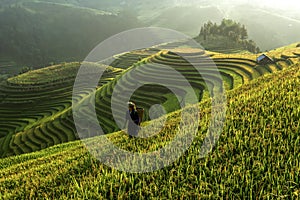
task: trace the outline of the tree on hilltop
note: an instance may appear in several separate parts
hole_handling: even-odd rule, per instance
[[[240,23],[234,21],[230,19],[223,19],[220,25],[218,25],[209,21],[202,26],[200,30],[200,32],[198,38],[202,38],[205,41],[211,39],[215,39],[221,36],[222,37],[227,38],[229,43],[234,43],[242,45],[244,48],[253,53],[257,53],[261,51],[260,50],[259,48],[253,40],[248,40],[248,32],[245,26]]]

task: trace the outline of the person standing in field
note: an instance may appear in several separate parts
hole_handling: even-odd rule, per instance
[[[128,112],[126,114],[126,122],[128,122],[128,127],[127,131],[130,137],[131,136],[137,136],[138,134],[140,122],[140,119],[138,113],[136,109],[136,105],[132,102],[128,102]]]

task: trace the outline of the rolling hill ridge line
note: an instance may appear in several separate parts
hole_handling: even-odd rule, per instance
[[[67,63],[29,72],[10,79],[0,87],[0,116],[0,136],[1,156],[4,157],[37,151],[54,145],[71,141],[78,139],[73,120],[71,107],[72,101],[72,88],[80,63]],[[110,99],[116,83],[120,81],[124,87],[130,88],[131,77],[136,75],[150,79],[157,78],[157,71],[165,72],[163,68],[159,68],[157,64],[167,65],[178,71],[189,81],[200,100],[209,98],[208,87],[214,87],[215,82],[205,82],[192,65],[176,54],[179,49],[157,51],[151,48],[147,51],[131,52],[119,56],[106,71],[99,84],[96,94],[96,110],[99,122],[106,133],[111,133],[119,130],[112,117]],[[259,77],[271,73],[285,69],[299,61],[300,50],[294,45],[268,52],[274,59],[276,63],[262,66],[256,64],[257,54],[225,54],[200,51],[196,53],[191,53],[188,48],[185,55],[191,59],[201,60],[201,63],[191,63],[195,64],[202,64],[209,76],[210,68],[204,63],[209,54],[219,69],[223,79],[226,90],[231,90]],[[174,96],[166,88],[155,85],[146,85],[135,92],[132,97],[138,105],[145,108],[145,120],[152,104],[163,104],[169,114],[181,108],[177,102],[172,101]],[[89,110],[80,110],[84,116],[89,116]],[[91,95],[89,91],[82,96]]]

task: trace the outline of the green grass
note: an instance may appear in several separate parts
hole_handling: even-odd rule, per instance
[[[151,49],[140,50],[129,52],[119,55],[114,56],[114,59],[112,63],[108,63],[109,65],[115,67],[113,68],[117,68],[126,69],[130,67],[134,64],[158,52],[159,52],[159,50],[154,48],[149,48]]]
[[[39,150],[59,143],[66,142],[77,139],[71,111],[72,99],[72,90],[75,77],[80,66],[80,63],[67,63],[29,72],[9,79],[5,83],[0,86],[0,93],[2,96],[0,107],[0,124],[2,128],[0,131],[0,153],[2,157]],[[103,77],[99,82],[99,86],[105,84],[109,78],[113,78],[123,70],[120,69],[108,67]],[[33,144],[40,140],[40,145]],[[20,139],[24,137],[25,139]]]
[[[67,80],[65,79],[74,79],[80,66],[80,63],[63,63],[65,64],[61,64],[49,67],[36,70],[13,77],[8,80],[9,83],[16,85],[36,85],[37,83],[40,85],[49,85],[49,84],[61,81],[62,82]],[[59,76],[54,75],[59,73]]]
[[[169,85],[176,88],[183,95],[184,89],[169,70],[157,64],[163,64],[176,70],[189,81],[200,101],[210,98],[208,88],[217,88],[223,79],[226,90],[234,89],[261,76],[287,68],[295,63],[299,62],[299,58],[294,56],[297,49],[290,47],[281,51],[269,52],[269,56],[277,56],[281,58],[275,64],[268,66],[257,66],[255,60],[258,55],[250,54],[224,54],[201,51],[189,48],[179,48],[157,52],[157,49],[146,49],[118,55],[116,59],[108,69],[99,83],[96,95],[96,111],[101,126],[106,133],[111,133],[119,130],[113,118],[111,108],[111,96],[118,81],[122,88],[129,90],[135,85],[135,76],[141,80],[158,81],[162,79],[170,81]],[[72,89],[75,77],[80,63],[67,63],[32,71],[9,79],[0,86],[0,156],[5,157],[35,151],[58,144],[78,139],[74,125],[71,104]],[[149,110],[153,104],[162,104],[168,113],[175,111],[179,108],[179,103],[167,88],[155,85],[146,85],[135,91],[131,99],[136,101],[137,105],[145,109],[144,120],[149,120]],[[183,54],[195,64],[201,66],[204,73],[212,79],[206,82],[194,67],[184,59],[176,54],[177,51]],[[208,56],[209,54],[221,72],[222,80],[212,73]],[[88,98],[92,91],[87,91],[76,97],[77,101],[83,98]],[[116,110],[121,117],[125,113],[120,113],[122,106],[126,106],[121,97],[118,101],[120,108]],[[91,116],[91,110],[86,108],[79,111],[86,117]],[[285,55],[283,59],[280,55]],[[40,145],[36,144],[40,141]],[[286,57],[293,54],[291,57]]]
[[[0,199],[31,199],[35,198],[48,199],[58,198],[65,199],[142,199],[150,198],[175,199],[187,198],[196,199],[298,199],[300,194],[300,170],[299,166],[300,150],[300,126],[299,122],[300,112],[299,90],[295,89],[300,87],[300,64],[296,64],[287,69],[260,77],[245,84],[227,93],[227,107],[226,124],[213,152],[204,158],[199,158],[200,149],[208,127],[210,115],[210,100],[204,101],[198,105],[201,111],[200,116],[199,130],[197,136],[189,150],[172,165],[158,171],[144,174],[135,174],[117,171],[100,163],[88,153],[84,145],[79,141],[59,145],[37,152],[6,158],[0,160]],[[159,135],[148,139],[129,139],[127,135],[121,132],[110,134],[109,139],[119,146],[128,151],[147,152],[156,150],[168,143],[174,136],[179,119],[181,110],[167,115],[166,125]],[[99,137],[87,139],[86,143],[94,143],[98,141]],[[97,147],[104,147],[108,144],[99,143]]]

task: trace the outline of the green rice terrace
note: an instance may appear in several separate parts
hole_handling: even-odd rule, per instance
[[[72,88],[80,63],[65,63],[29,72],[8,79],[5,83],[0,86],[0,127],[0,156],[4,157],[37,151],[54,145],[71,141],[78,139],[75,128],[72,115]],[[131,76],[138,76],[147,79],[160,79],[159,74],[166,74],[165,68],[160,66],[168,66],[179,72],[189,81],[200,101],[207,99],[210,95],[208,89],[220,84],[222,80],[206,81],[192,65],[201,65],[206,75],[214,79],[214,75],[210,73],[210,63],[208,57],[212,58],[219,70],[227,91],[241,86],[261,76],[286,69],[299,62],[300,48],[296,48],[296,44],[266,53],[275,60],[273,64],[260,65],[256,63],[257,54],[224,54],[186,48],[176,48],[165,50],[150,49],[134,51],[117,56],[114,62],[109,67],[97,63],[98,67],[107,67],[105,72],[98,84],[96,95],[96,110],[99,122],[105,133],[111,133],[119,130],[112,116],[110,100],[114,87],[118,81],[125,87],[130,88]],[[181,108],[178,101],[174,102],[174,97],[169,90],[158,85],[145,85],[134,92],[132,99],[140,106],[145,108],[144,119],[148,120],[148,109],[155,104],[161,104],[169,114]],[[88,111],[82,110],[83,114],[89,116]],[[189,63],[186,59],[192,61],[201,63]],[[172,73],[167,76],[172,80]],[[178,52],[185,57],[178,56]],[[87,91],[85,95],[92,95]]]
[[[210,107],[211,101],[205,98],[197,105],[202,112],[197,136],[188,151],[173,164],[163,169],[150,173],[138,174],[117,171],[102,164],[91,156],[80,140],[54,146],[37,152],[4,158],[0,160],[0,199],[143,199],[148,198],[179,199],[189,198],[194,199],[243,199],[247,197],[251,199],[300,199],[300,170],[299,166],[300,148],[300,97],[300,65],[299,58],[295,56],[299,50],[292,48],[274,50],[268,54],[278,61],[273,65],[259,66],[255,64],[256,55],[226,55],[209,53],[214,59],[220,69],[228,87],[233,89],[227,92],[227,107],[226,124],[214,151],[204,158],[199,158],[200,148],[207,130],[211,111]],[[8,80],[8,84],[2,86],[1,122],[2,132],[2,156],[29,152],[71,140],[76,140],[70,112],[70,88],[72,79],[56,79],[51,87],[40,84],[32,85],[29,78],[36,76],[34,71]],[[109,139],[125,150],[142,153],[156,150],[167,144],[174,136],[180,117],[181,110],[167,114],[166,125],[158,135],[147,139],[129,139],[128,135],[121,131],[109,134]],[[181,70],[192,82],[197,80],[187,72],[189,67],[183,67],[186,63],[169,51],[162,51],[141,61],[146,63],[162,62]],[[112,83],[100,79],[98,92],[109,96]],[[121,80],[126,72],[112,67],[106,74],[107,80],[114,76]],[[87,143],[97,143],[99,147],[107,145],[96,141],[99,137],[86,139]],[[51,74],[55,69],[60,70],[58,65],[38,72]],[[65,69],[78,67],[78,63],[65,64]],[[105,109],[107,100],[103,104],[97,101],[97,109]],[[165,99],[149,99],[149,103],[169,100]],[[133,66],[138,69],[146,65],[137,64]],[[150,70],[141,73],[151,76]],[[203,51],[201,55],[193,53],[189,56],[203,56]],[[205,86],[194,87],[199,91]],[[133,69],[128,67],[127,75]],[[157,90],[158,95],[163,91]],[[42,102],[46,99],[48,104]]]

